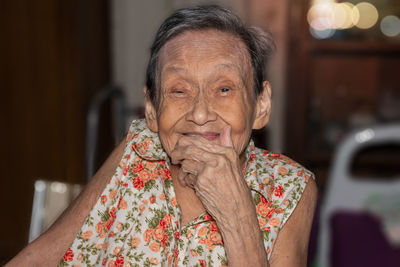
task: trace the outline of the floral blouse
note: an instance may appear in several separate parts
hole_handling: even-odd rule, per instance
[[[59,266],[179,266],[227,266],[227,260],[221,236],[217,225],[211,216],[205,213],[185,225],[180,225],[181,211],[177,202],[169,169],[169,159],[162,147],[158,135],[148,129],[144,120],[137,120],[132,122],[127,138],[127,142],[122,159],[113,176],[85,221],[72,244],[63,257]],[[295,208],[301,197],[305,187],[312,174],[301,166],[287,157],[257,148],[251,140],[245,152],[247,160],[244,168],[245,180],[251,190],[265,247],[269,259],[275,241],[279,232]]]

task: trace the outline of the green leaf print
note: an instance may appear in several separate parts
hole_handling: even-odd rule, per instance
[[[146,183],[144,187],[144,191],[147,192],[148,192],[153,188],[156,183],[156,181],[152,179],[147,182]]]

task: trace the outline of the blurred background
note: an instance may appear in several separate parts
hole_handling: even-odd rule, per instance
[[[101,164],[122,137],[129,120],[142,116],[144,75],[151,43],[158,26],[173,10],[190,5],[216,3],[231,8],[249,23],[268,28],[274,36],[278,49],[268,68],[273,90],[273,109],[271,123],[263,130],[255,133],[254,137],[259,145],[272,151],[285,154],[304,165],[316,174],[321,206],[317,213],[311,239],[309,265],[326,266],[331,262],[335,266],[362,266],[348,261],[349,256],[371,254],[381,259],[381,264],[370,266],[393,266],[400,261],[400,190],[398,182],[400,163],[399,131],[396,127],[400,122],[400,0],[341,1],[327,0],[222,0],[218,1],[150,0],[145,1],[129,0],[108,1],[104,0],[71,1],[63,0],[29,1],[25,0],[5,1],[0,3],[1,55],[0,67],[1,101],[0,107],[2,151],[1,160],[0,200],[3,204],[0,223],[0,264],[12,257],[28,243],[33,206],[35,180],[47,180],[49,188],[59,194],[67,192],[66,184],[85,184],[88,178]],[[323,210],[329,199],[336,199],[331,191],[339,192],[344,183],[336,187],[332,181],[338,177],[333,168],[349,170],[340,175],[363,185],[373,180],[371,188],[384,188],[377,191],[371,205],[361,204],[356,209],[369,209],[358,217],[345,216],[337,219],[338,225],[355,226],[344,231],[351,233],[360,228],[358,222],[370,221],[371,227],[360,233],[361,244],[355,243],[350,246],[360,248],[358,253],[344,248],[350,255],[341,255],[339,250],[320,255],[319,227],[332,223],[328,213]],[[334,153],[349,137],[352,132],[361,148],[356,147],[348,162],[340,163]],[[395,127],[385,132],[383,141],[366,146],[386,126]],[[331,240],[327,242],[340,247],[349,242],[345,239]],[[365,238],[372,235],[377,234],[372,241],[381,251],[368,244]],[[372,191],[368,191],[366,203],[370,203]],[[36,191],[42,190],[41,184],[36,184]],[[384,214],[377,214],[376,210],[389,211]],[[389,193],[385,191],[387,187],[393,189]],[[326,215],[329,221],[322,219]],[[70,193],[71,200],[75,193]]]

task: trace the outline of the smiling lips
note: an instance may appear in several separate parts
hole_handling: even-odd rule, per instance
[[[220,135],[219,133],[213,132],[186,132],[188,133],[183,133],[184,136],[195,137],[199,136],[205,138],[210,141],[216,140]]]

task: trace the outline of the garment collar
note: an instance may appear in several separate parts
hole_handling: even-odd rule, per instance
[[[162,160],[167,160],[168,156],[163,148],[160,140],[158,134],[152,131],[148,128],[145,119],[141,119],[139,120],[133,120],[131,127],[130,136],[128,136],[128,140],[132,139],[132,149],[135,150],[136,154],[142,158],[153,161]],[[243,170],[246,174],[247,167],[251,158],[255,148],[254,143],[251,139],[245,151],[245,155],[246,161]]]

